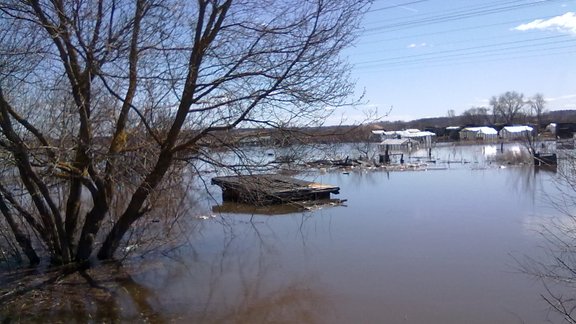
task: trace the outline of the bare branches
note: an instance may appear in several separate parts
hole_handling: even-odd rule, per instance
[[[111,258],[129,231],[134,224],[158,204],[157,194],[182,172],[181,158],[193,158],[219,166],[225,166],[200,148],[216,138],[215,134],[243,126],[285,129],[289,126],[321,124],[329,111],[326,107],[340,107],[348,101],[354,87],[349,78],[349,67],[338,54],[353,41],[359,20],[369,4],[369,0],[307,0],[303,1],[199,0],[195,2],[180,0],[139,0],[132,2],[101,0],[87,2],[3,0],[0,4],[0,26],[7,41],[0,48],[0,81],[11,85],[8,97],[2,96],[0,154],[6,153],[7,171],[15,167],[19,171],[15,181],[32,204],[24,208],[4,194],[10,214],[25,220],[27,228],[40,234],[50,254],[64,262],[87,260],[98,247],[98,238],[104,239],[98,254],[100,258]],[[218,143],[236,153],[235,143]],[[238,166],[253,168],[257,164],[239,161]],[[35,41],[25,41],[24,34],[36,37]],[[12,189],[5,183],[5,194]],[[241,160],[249,157],[239,154]]]
[[[518,114],[526,104],[524,100],[523,94],[513,91],[509,91],[497,97],[493,96],[490,100],[490,104],[492,108],[494,116],[499,119],[506,124],[513,122]]]

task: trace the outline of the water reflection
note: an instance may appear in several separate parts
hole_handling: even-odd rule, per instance
[[[279,215],[290,214],[314,210],[339,206],[345,206],[346,200],[334,199],[320,199],[322,200],[306,201],[296,201],[283,204],[265,205],[254,205],[225,201],[218,205],[212,206],[212,212],[216,213],[260,215]]]
[[[145,286],[135,281],[127,268],[119,264],[105,264],[93,269],[59,269],[38,275],[34,278],[16,275],[13,279],[19,283],[11,285],[16,289],[2,294],[2,312],[0,317],[6,322],[27,322],[34,321],[43,322],[48,319],[52,322],[90,322],[96,320],[100,322],[135,321],[163,322],[163,315],[153,307],[158,301],[156,293]]]
[[[531,251],[539,243],[536,235],[528,234],[523,226],[525,218],[539,214],[540,206],[533,202],[547,182],[530,167],[507,167],[476,170],[466,169],[447,171],[397,173],[368,172],[309,174],[316,181],[338,184],[342,189],[341,195],[350,200],[348,209],[331,209],[310,213],[304,222],[296,222],[302,215],[277,218],[251,217],[253,222],[248,222],[248,215],[225,216],[235,230],[235,237],[250,237],[245,231],[249,229],[258,234],[248,242],[232,240],[230,245],[240,245],[224,254],[250,259],[240,246],[250,250],[255,246],[262,247],[262,259],[278,265],[267,269],[262,285],[278,284],[278,278],[293,278],[298,282],[302,272],[321,274],[313,276],[327,308],[336,303],[338,308],[314,321],[320,323],[347,323],[361,318],[368,322],[387,322],[470,323],[513,322],[539,323],[547,318],[539,298],[539,290],[512,272],[510,253]],[[221,288],[236,295],[231,287]],[[231,269],[228,262],[224,268]]]
[[[558,175],[552,180],[544,198],[548,208],[547,217],[539,217],[529,223],[544,241],[538,253],[527,254],[517,259],[521,271],[540,281],[543,287],[542,297],[548,304],[551,310],[563,318],[565,322],[576,323],[576,299],[574,293],[576,286],[576,235],[576,189],[576,178],[574,173],[576,169],[576,161],[572,155],[574,150],[561,151],[558,168]]]
[[[282,234],[276,232],[264,218],[251,222],[248,218],[224,217],[212,228],[202,234],[208,237],[217,237],[214,241],[209,240],[208,245],[201,244],[189,246],[192,251],[179,250],[169,255],[170,261],[162,261],[161,268],[142,275],[139,280],[153,284],[155,289],[164,296],[162,307],[168,312],[187,322],[204,323],[318,323],[329,311],[329,304],[317,283],[318,273],[295,269],[288,270],[289,275],[281,275],[287,269],[282,265],[283,247],[277,239]],[[300,224],[292,224],[301,228],[308,218],[301,214]],[[306,240],[299,229],[298,240]],[[190,253],[194,255],[194,259],[189,258]]]
[[[341,189],[340,198],[348,199],[347,207],[325,208],[276,216],[260,215],[250,210],[212,210],[213,202],[221,203],[218,187],[205,195],[189,194],[202,206],[190,210],[190,216],[215,214],[205,219],[182,217],[176,225],[185,236],[184,242],[167,250],[146,255],[144,259],[132,259],[119,269],[104,270],[125,279],[105,279],[91,271],[87,272],[101,288],[89,288],[91,296],[70,293],[72,286],[87,287],[86,278],[81,277],[64,287],[68,291],[45,296],[62,304],[62,313],[50,309],[30,308],[29,314],[36,311],[55,319],[76,316],[78,321],[136,321],[140,320],[206,323],[382,323],[538,323],[557,320],[540,298],[541,288],[532,279],[516,274],[517,265],[510,256],[529,255],[536,259],[545,240],[532,229],[557,212],[541,203],[545,193],[553,193],[555,173],[537,172],[530,166],[490,163],[490,159],[501,154],[498,149],[477,147],[469,148],[447,146],[432,152],[439,164],[457,160],[478,161],[467,163],[453,163],[449,170],[410,172],[388,172],[359,170],[303,173],[300,178],[338,185]]]

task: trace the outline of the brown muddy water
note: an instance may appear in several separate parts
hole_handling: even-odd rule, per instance
[[[10,312],[11,319],[91,322],[138,321],[195,323],[524,323],[561,322],[562,318],[551,311],[540,295],[545,293],[544,286],[537,280],[522,273],[517,260],[542,257],[546,254],[541,248],[545,239],[539,234],[540,226],[560,213],[549,205],[547,197],[556,193],[555,172],[536,172],[531,166],[493,164],[486,156],[495,154],[495,147],[451,148],[435,152],[439,162],[452,160],[451,164],[443,164],[441,170],[394,172],[354,170],[347,175],[340,171],[307,173],[299,177],[340,186],[339,198],[348,200],[345,206],[324,208],[272,216],[268,215],[212,213],[210,207],[197,211],[197,224],[185,237],[185,244],[176,249],[129,260],[123,268],[127,273],[117,280],[102,280],[103,287],[114,282],[112,292],[88,302],[89,306],[75,307],[63,294],[61,305],[68,306],[30,318],[19,318],[17,309]],[[456,159],[467,160],[475,152],[483,155],[466,163],[455,164]],[[210,188],[218,198],[219,188]],[[70,298],[83,298],[81,293]],[[206,205],[214,205],[207,197]]]

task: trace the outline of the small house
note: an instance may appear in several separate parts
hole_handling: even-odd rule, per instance
[[[459,134],[461,127],[459,126],[448,126],[447,128],[446,126],[445,132],[450,140],[458,140],[460,139]]]
[[[379,149],[383,151],[387,149],[391,151],[409,151],[418,146],[418,143],[413,140],[409,138],[403,138],[399,139],[386,139],[382,141],[379,145]]]
[[[490,127],[483,126],[481,127],[467,127],[462,129],[459,134],[461,140],[466,140],[470,141],[475,140],[480,140],[485,141],[496,140],[498,137],[498,132],[494,128]]]
[[[500,138],[506,140],[515,140],[531,138],[533,134],[534,129],[529,126],[505,126],[500,130],[499,135]]]
[[[406,129],[408,130],[396,131],[372,131],[373,134],[377,134],[381,136],[381,140],[384,141],[390,139],[411,139],[410,143],[414,144],[418,144],[425,147],[431,147],[434,141],[435,141],[436,135],[435,133],[427,131],[422,131],[418,129]]]
[[[575,133],[576,133],[576,123],[573,123],[564,122],[560,123],[556,123],[556,127],[555,128],[556,132],[555,134],[557,138],[564,139],[571,139],[573,138]]]

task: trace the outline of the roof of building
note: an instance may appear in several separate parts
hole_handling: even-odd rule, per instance
[[[471,132],[480,133],[488,135],[497,135],[498,133],[494,128],[485,126],[481,126],[483,127],[467,127],[461,130],[463,131],[467,131]]]
[[[533,128],[529,126],[506,126],[501,130],[505,130],[511,133],[516,133],[529,132],[533,131]]]
[[[401,139],[386,139],[379,144],[381,145],[403,145],[412,142],[409,138],[403,138]]]
[[[401,134],[399,134],[403,137],[419,137],[436,136],[436,134],[432,132],[426,131],[422,131],[416,130],[418,131],[409,130],[411,131],[407,131]]]
[[[432,132],[426,131],[421,131],[418,129],[406,129],[408,130],[397,131],[393,131],[373,130],[372,132],[373,134],[390,136],[394,136],[398,135],[401,137],[414,138],[419,137],[436,136],[436,134]]]

